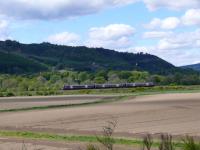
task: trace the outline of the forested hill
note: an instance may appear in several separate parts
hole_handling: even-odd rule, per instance
[[[200,63],[197,64],[184,66],[181,68],[189,68],[200,72]]]
[[[100,48],[75,47],[54,45],[49,43],[33,44],[22,44],[18,42],[14,41],[6,40],[8,41],[0,41],[0,72],[3,73],[19,74],[20,73],[33,73],[50,70],[60,70],[64,69],[80,71],[94,71],[103,69],[118,70],[132,70],[147,71],[151,73],[162,74],[168,74],[183,70],[178,68],[154,55],[139,53],[141,54],[126,53],[122,53],[111,50]]]

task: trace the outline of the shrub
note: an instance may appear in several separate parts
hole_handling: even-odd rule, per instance
[[[6,92],[5,95],[7,97],[11,97],[16,95],[12,92]]]

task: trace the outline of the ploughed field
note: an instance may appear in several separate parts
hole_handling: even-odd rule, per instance
[[[117,121],[117,126],[115,136],[124,137],[130,137],[139,136],[147,132],[154,134],[161,133],[169,133],[175,135],[183,135],[187,134],[196,136],[200,136],[200,93],[193,93],[191,94],[166,94],[141,96],[137,97],[131,97],[126,100],[109,103],[102,103],[91,105],[80,106],[74,107],[58,108],[42,110],[21,111],[11,112],[4,112],[0,113],[0,130],[8,130],[31,131],[45,132],[71,135],[75,134],[80,135],[96,135],[102,131],[102,126],[105,126],[107,121],[111,121],[113,120]],[[45,105],[56,104],[75,103],[87,101],[105,100],[106,96],[68,96],[66,97],[50,97],[44,98],[40,97],[32,98],[23,98],[0,99],[0,109],[20,108],[21,106],[25,107]]]
[[[97,96],[93,95],[95,96],[60,96],[38,97],[40,96],[32,97],[16,97],[4,98],[0,98],[0,111],[4,110],[17,109],[29,108],[38,107],[58,106],[67,105],[82,104],[86,103],[90,103],[98,101],[100,101],[108,99],[115,97],[116,96]]]
[[[95,135],[96,131],[101,131],[106,122],[111,120],[115,120],[118,122],[116,132],[122,135],[126,135],[136,133],[142,133],[147,132],[154,133],[167,132],[175,135],[184,134],[189,134],[200,135],[200,93],[194,94],[170,94],[147,96],[142,96],[134,98],[133,97],[128,100],[109,103],[75,107],[40,110],[9,112],[0,113],[0,129],[4,129],[9,128],[15,130],[20,130],[43,131],[60,133],[91,134]],[[8,106],[8,108],[19,108],[20,104],[24,108],[26,104],[28,107],[32,106],[44,104],[48,105],[78,102],[89,101],[106,98],[103,96],[74,96],[70,97],[51,97],[43,99],[41,98],[22,99],[18,98],[10,100],[2,99],[0,101],[2,107]]]

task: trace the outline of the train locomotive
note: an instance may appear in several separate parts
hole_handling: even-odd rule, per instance
[[[152,87],[156,85],[152,82],[145,82],[143,83],[128,83],[112,84],[99,84],[83,85],[65,85],[63,88],[63,90],[74,90],[89,89],[101,89],[116,88],[127,88],[142,87]]]

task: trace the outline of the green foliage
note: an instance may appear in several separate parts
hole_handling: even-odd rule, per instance
[[[20,55],[9,53],[1,52],[0,50],[0,73],[8,73],[12,74],[19,73],[17,74],[29,73],[33,73],[43,71],[45,71],[49,68],[47,66],[41,63],[39,63],[35,61],[25,57],[20,56]]]
[[[200,143],[195,143],[195,141],[193,137],[188,136],[184,139],[183,140],[183,144],[184,142],[183,149],[184,150],[200,150]]]
[[[116,83],[139,82],[153,82],[157,85],[165,85],[165,87],[159,86],[147,90],[156,91],[179,90],[187,89],[186,87],[182,88],[183,87],[179,85],[200,85],[200,75],[176,75],[178,74],[166,76],[156,75],[152,75],[146,72],[132,71],[103,71],[103,70],[96,72],[87,72],[63,71],[57,72],[59,71],[49,72],[44,72],[32,75],[12,75],[0,74],[0,96],[17,96],[40,95],[55,95],[63,93],[61,90],[65,84],[71,85],[86,84],[103,84]],[[127,93],[147,91],[145,88],[138,88],[136,89],[118,89],[98,90],[87,90],[77,91],[77,93],[88,94],[96,93],[100,92],[105,93]],[[167,87],[168,84],[171,87]]]
[[[94,79],[94,83],[101,84],[105,83],[106,81],[104,77],[102,76],[98,76]]]

